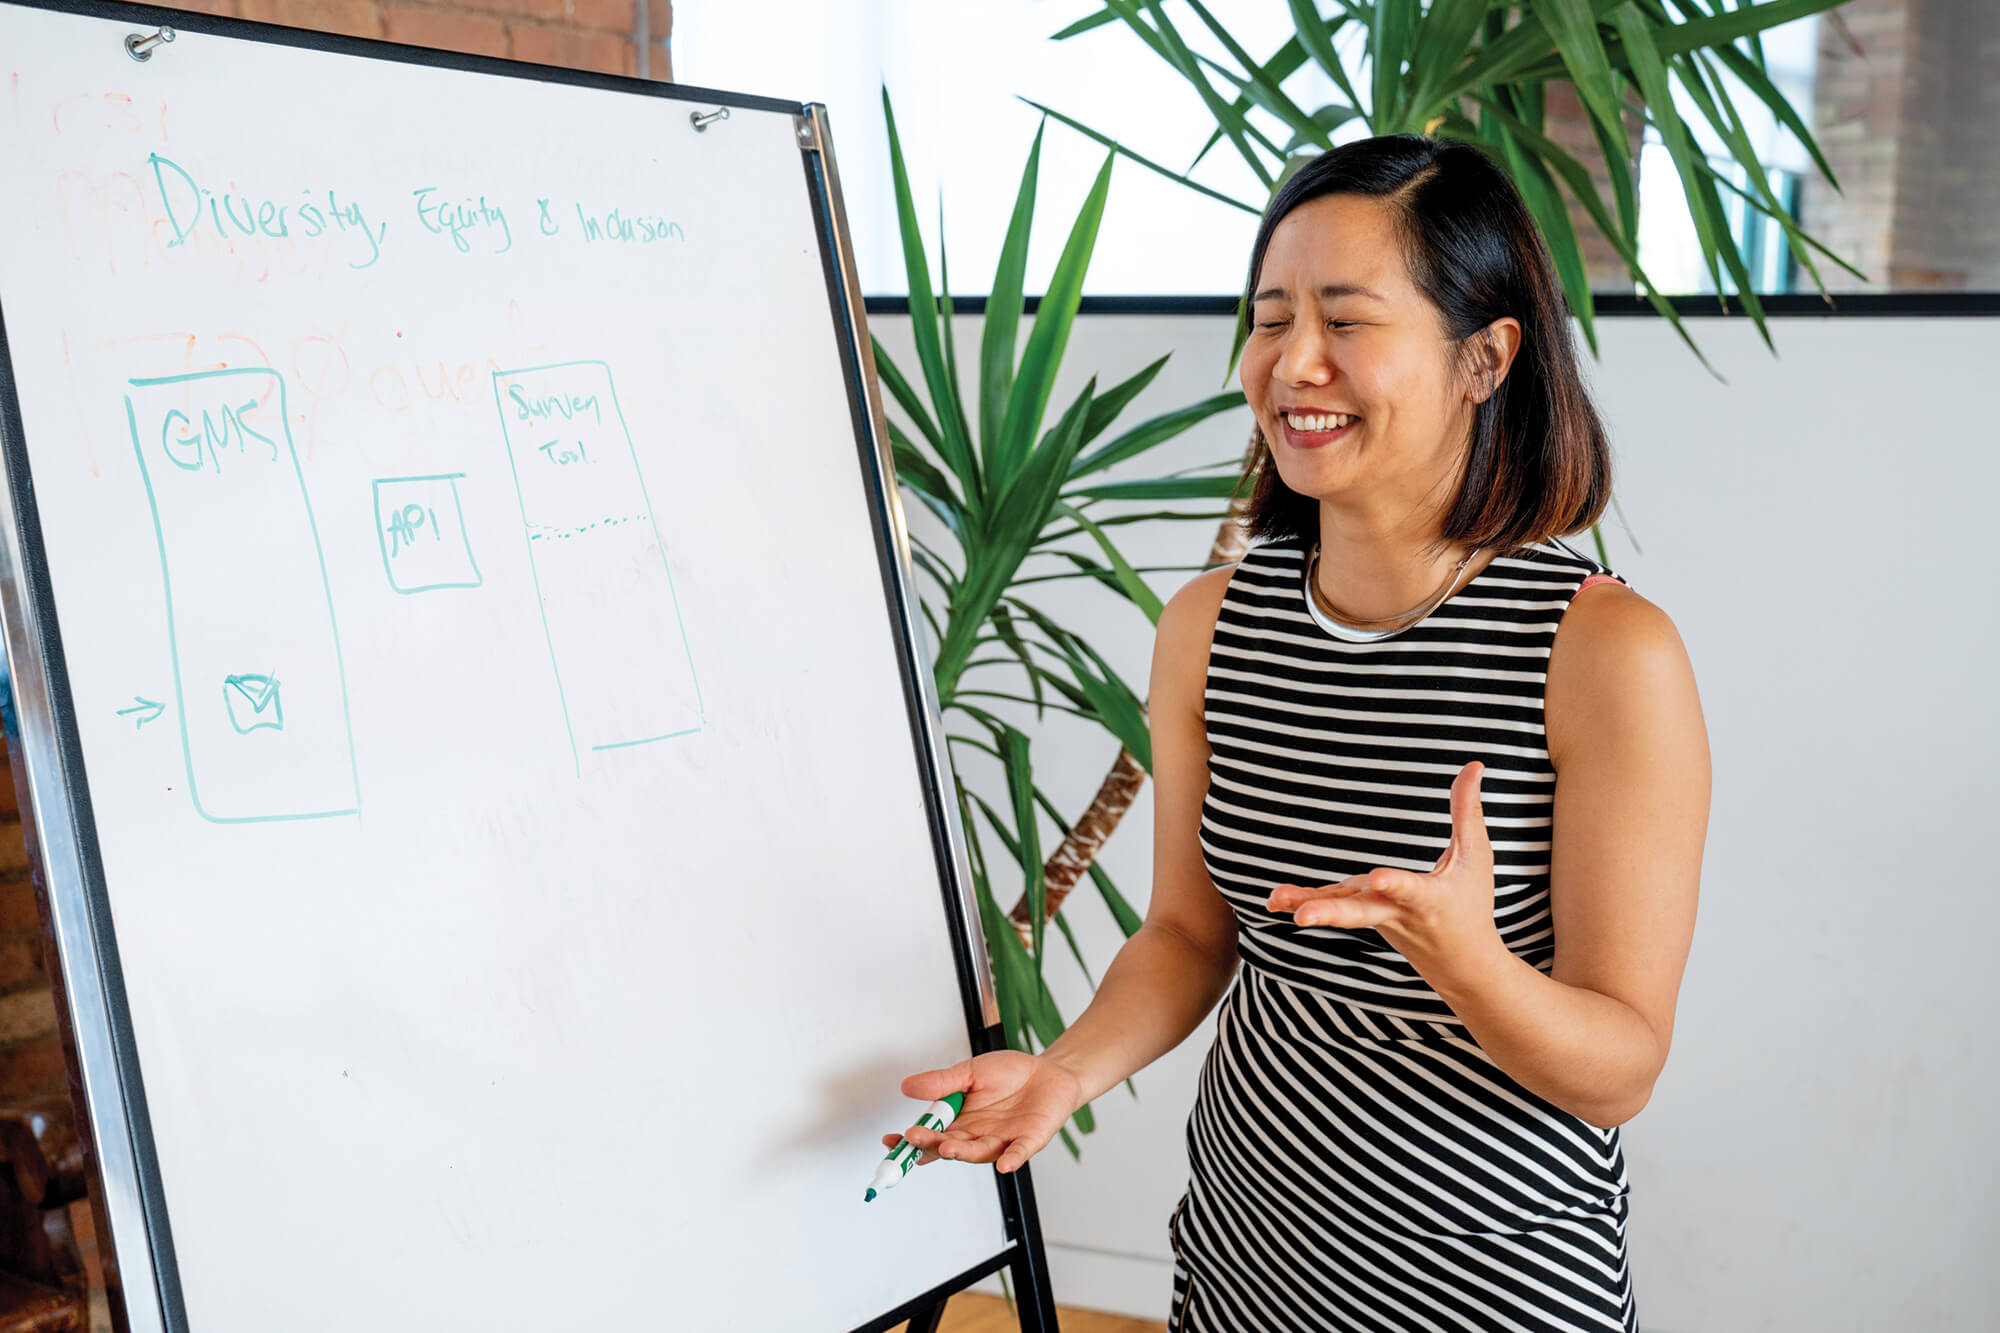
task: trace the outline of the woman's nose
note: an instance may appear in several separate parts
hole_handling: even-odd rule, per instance
[[[1284,384],[1309,384],[1322,385],[1330,381],[1333,371],[1322,340],[1312,332],[1293,333],[1284,343],[1274,370],[1277,379]]]

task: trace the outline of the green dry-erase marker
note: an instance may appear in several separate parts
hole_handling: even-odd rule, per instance
[[[863,1202],[872,1201],[878,1194],[899,1183],[921,1155],[922,1150],[903,1137],[876,1170]],[[915,1122],[915,1127],[930,1129],[942,1133],[952,1123],[962,1106],[964,1098],[964,1092],[954,1092],[931,1104]]]

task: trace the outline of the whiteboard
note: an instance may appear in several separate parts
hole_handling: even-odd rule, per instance
[[[950,817],[934,815],[935,767],[899,584],[901,525],[850,396],[836,297],[793,106],[747,99],[698,132],[688,102],[608,80],[367,57],[332,38],[292,46],[189,28],[142,64],[123,49],[133,22],[0,4],[0,295],[24,461],[7,629],[43,855],[80,866],[97,914],[57,923],[80,1046],[117,1034],[126,1059],[85,1069],[132,1323],[209,1330],[614,1327],[851,1329],[1003,1253],[1011,1243],[991,1170],[939,1168],[864,1206],[881,1134],[913,1120],[899,1077],[971,1053],[962,950],[985,972],[976,929],[954,914]],[[31,735],[35,699],[52,709],[53,739]]]

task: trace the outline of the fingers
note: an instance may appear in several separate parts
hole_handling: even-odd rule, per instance
[[[1463,859],[1471,861],[1475,868],[1490,868],[1494,859],[1484,818],[1481,791],[1485,769],[1484,764],[1474,760],[1464,767],[1453,782],[1450,795],[1453,832],[1446,856],[1453,864]]]
[[[996,1162],[996,1169],[1002,1173],[1014,1171],[1024,1164],[1041,1145],[1031,1144],[1027,1139],[1016,1139],[1011,1142],[1001,1154]]]
[[[1321,899],[1349,897],[1370,890],[1369,875],[1351,877],[1334,884],[1315,887],[1306,887],[1294,884],[1281,884],[1267,897],[1267,907],[1274,911],[1293,911],[1304,903]]]
[[[1346,926],[1351,913],[1338,905],[1348,902],[1361,903],[1361,913],[1372,918],[1378,914],[1381,904],[1387,904],[1392,913],[1401,904],[1426,891],[1423,877],[1400,869],[1381,867],[1330,885],[1310,889],[1289,883],[1278,886],[1267,898],[1267,906],[1275,912],[1291,911],[1299,925],[1339,923]],[[1309,909],[1312,904],[1328,904],[1332,906]]]
[[[947,1068],[926,1071],[907,1077],[902,1081],[901,1090],[905,1096],[926,1101],[936,1101],[952,1092],[969,1090],[973,1082],[973,1060],[967,1059]]]
[[[988,1138],[957,1128],[951,1129],[941,1134],[935,1130],[914,1126],[904,1134],[913,1144],[929,1149],[954,1160],[988,1160],[970,1155],[967,1150],[968,1145],[986,1142]]]
[[[948,1141],[946,1137],[931,1129],[912,1126],[903,1136],[911,1143],[922,1149],[927,1159],[934,1160],[941,1156],[950,1156],[943,1151]]]
[[[1295,923],[1300,926],[1328,926],[1343,929],[1372,928],[1400,921],[1403,917],[1402,909],[1394,902],[1379,894],[1358,894],[1342,897],[1317,898],[1301,905],[1293,914]]]
[[[896,1134],[886,1134],[881,1138],[885,1148],[893,1150],[903,1137]],[[924,1151],[918,1155],[915,1165],[921,1166],[937,1159],[937,1153]]]
[[[945,1159],[970,1163],[985,1163],[1012,1157],[1011,1164],[1001,1169],[1011,1170],[1032,1155],[1038,1146],[1023,1138],[1013,1138],[1003,1133],[980,1135],[953,1129],[941,1134],[929,1129],[913,1127],[904,1134],[911,1143],[926,1150],[926,1160]],[[893,1147],[893,1136],[885,1136],[885,1142]]]
[[[1321,894],[1337,891],[1339,886],[1331,885],[1309,888],[1290,883],[1278,885],[1267,897],[1267,908],[1273,911],[1282,912],[1292,910],[1301,903]]]
[[[1389,869],[1377,869],[1332,885],[1310,888],[1289,884],[1281,885],[1270,894],[1266,903],[1274,912],[1290,911],[1299,926],[1328,926],[1347,929],[1370,928],[1400,920],[1402,913],[1401,900],[1414,878],[1407,872]]]

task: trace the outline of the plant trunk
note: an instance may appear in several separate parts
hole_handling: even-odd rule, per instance
[[[1077,820],[1045,864],[1046,920],[1053,920],[1071,890],[1080,881],[1136,797],[1146,778],[1145,770],[1128,750],[1122,747],[1087,810]],[[1210,568],[1239,559],[1247,548],[1248,538],[1240,520],[1241,502],[1236,502],[1218,530],[1204,567]],[[1032,949],[1032,913],[1025,893],[1009,912],[1009,919],[1021,936],[1025,947]]]

